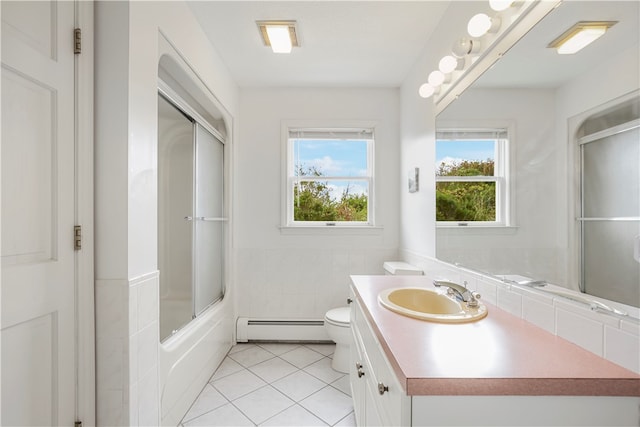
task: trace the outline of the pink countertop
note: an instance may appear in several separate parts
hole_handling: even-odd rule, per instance
[[[431,278],[423,276],[352,276],[353,289],[400,382],[408,395],[538,395],[615,396],[640,396],[640,376],[496,307],[487,303],[488,316],[480,321],[464,324],[440,324],[415,319],[396,314],[381,306],[377,299],[378,292],[388,288],[407,286],[433,287]]]

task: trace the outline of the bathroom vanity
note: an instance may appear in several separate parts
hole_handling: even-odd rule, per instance
[[[487,317],[475,322],[460,324],[444,324],[415,319],[392,312],[379,303],[378,294],[387,289],[401,287],[423,287],[433,289],[432,278],[425,276],[352,276],[352,294],[351,315],[352,333],[350,378],[356,421],[359,426],[378,425],[610,425],[638,425],[640,418],[640,376],[489,304]]]

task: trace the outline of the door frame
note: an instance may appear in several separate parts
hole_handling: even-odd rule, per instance
[[[82,226],[82,249],[75,252],[76,312],[76,420],[81,421],[83,426],[96,426],[96,402],[95,398],[96,382],[95,354],[94,243],[94,95],[93,87],[94,81],[94,2],[75,0],[75,28],[80,28],[82,36],[82,53],[75,55],[75,166],[75,224]]]

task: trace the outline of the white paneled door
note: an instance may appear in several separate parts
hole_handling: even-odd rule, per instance
[[[2,28],[1,206],[2,304],[1,332],[2,346],[2,410],[1,425],[73,425],[75,417],[76,385],[75,374],[76,354],[74,228],[75,198],[74,181],[74,50],[73,46],[74,1],[6,1],[1,2]]]

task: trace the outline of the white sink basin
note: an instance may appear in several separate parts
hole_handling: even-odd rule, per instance
[[[468,307],[466,303],[457,301],[450,297],[431,289],[410,287],[388,289],[379,293],[378,300],[385,308],[402,315],[423,320],[442,323],[464,323],[476,321],[484,318],[487,314],[487,309],[485,305],[479,302],[477,307]]]

